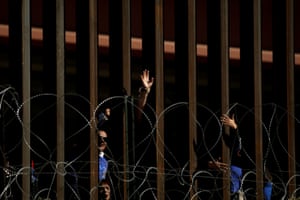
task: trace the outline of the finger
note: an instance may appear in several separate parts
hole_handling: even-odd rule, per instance
[[[155,82],[154,81],[154,77],[151,78],[151,83]]]
[[[149,74],[149,70],[144,70],[144,73],[147,77]]]
[[[221,166],[223,168],[228,168],[228,165],[223,163]]]
[[[225,120],[229,118],[228,115],[224,114],[222,115],[223,119],[224,120]]]
[[[223,113],[221,117],[220,116],[221,121],[224,121],[225,117],[225,115]]]

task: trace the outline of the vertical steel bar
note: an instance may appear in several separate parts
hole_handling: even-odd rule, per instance
[[[127,103],[129,99],[128,96],[125,96],[124,101],[124,111],[123,120],[124,124],[123,128],[123,151],[124,169],[124,180],[129,180],[127,179],[129,178],[128,175],[129,159],[129,155],[128,151],[129,147],[128,141],[129,143],[128,132],[128,103]],[[123,195],[124,195],[123,199],[125,200],[129,199],[129,184],[126,182],[128,181],[124,181],[123,186],[124,186]]]
[[[289,154],[288,161],[289,176],[291,179],[289,186],[289,195],[292,195],[296,188],[296,179],[293,177],[296,175],[295,156],[296,158],[295,149],[295,94],[295,90],[294,69],[295,65],[294,54],[294,0],[287,0],[286,3],[286,49],[287,83],[287,95],[288,123],[287,121],[288,129],[288,150]]]
[[[229,101],[229,46],[229,27],[228,18],[229,20],[228,11],[228,1],[220,1],[220,18],[221,16],[220,22],[221,38],[220,42],[221,48],[221,87],[221,107],[222,113],[226,113],[228,109]],[[230,198],[230,191],[228,186],[230,185],[230,181],[228,175],[229,174],[224,173],[223,178],[223,199],[225,200],[229,200]],[[229,150],[227,146],[223,140],[222,145],[222,158],[225,163],[229,163],[230,158],[229,157]],[[229,129],[225,129],[225,131],[229,131]]]
[[[122,69],[123,84],[128,94],[131,94],[131,64],[130,60],[131,50],[130,24],[130,0],[123,0],[122,3],[121,7],[122,13],[122,65],[123,71]],[[128,133],[129,135],[128,129],[129,123],[128,125],[128,120],[129,119],[124,119],[124,132],[123,130],[124,138],[123,150],[124,166],[124,177],[126,181],[128,178],[128,173],[127,175],[129,164],[129,156],[128,151],[129,147],[128,146],[129,141]],[[124,200],[128,199],[129,195],[129,186],[125,180],[124,182]],[[126,98],[125,104],[125,113],[124,118],[129,118],[128,113],[127,102],[131,99]]]
[[[56,0],[56,76],[57,86],[56,90],[57,94],[57,109],[56,113],[57,117],[57,172],[57,200],[64,200],[64,175],[65,147],[64,143],[65,123],[65,115],[64,102],[65,104],[64,95],[65,65],[65,53],[64,49],[65,45],[64,24],[64,0]]]
[[[197,114],[197,80],[196,76],[197,72],[196,63],[196,21],[196,4],[195,0],[190,0],[186,3],[188,3],[188,12],[187,10],[188,16],[188,58],[188,79],[189,101],[189,147],[190,169],[191,176],[196,169],[197,167],[197,158],[192,144],[197,140],[197,127],[195,121]],[[191,191],[190,198],[194,195]]]
[[[260,122],[262,121],[262,80],[261,76],[262,60],[261,37],[261,0],[254,0],[253,3],[253,34],[254,42],[253,46],[254,56],[254,85],[254,105],[255,139],[256,164],[256,181],[257,195],[257,199],[263,199],[263,153],[262,126]]]
[[[155,0],[155,68],[156,86],[157,84],[156,91],[156,113],[161,114],[164,108],[164,78],[163,55],[164,51],[163,30],[163,0]],[[156,143],[157,151],[156,149],[157,171],[157,200],[161,200],[165,199],[165,180],[164,171],[165,167],[164,162],[164,119],[161,119],[157,127],[158,131],[156,133]]]
[[[89,53],[89,57],[90,85],[90,119],[95,119],[94,112],[98,102],[98,23],[97,0],[89,0]],[[91,191],[97,191],[92,193],[91,194],[91,199],[98,199],[98,190],[93,190],[93,188],[96,188],[98,183],[98,150],[96,144],[95,146],[95,141],[97,141],[98,137],[96,133],[96,127],[92,125],[90,128],[90,158],[91,162],[90,167],[90,187]]]
[[[130,18],[130,0],[123,0],[122,3],[122,52],[123,64],[122,62],[123,68],[123,83],[126,90],[128,94],[131,94],[131,37],[130,33],[131,29]]]
[[[31,36],[30,13],[30,0],[23,0],[22,3],[22,66],[23,70],[22,75],[22,84],[23,102],[27,101],[30,97],[31,89],[30,68],[31,70],[31,50],[30,46],[31,40]],[[23,189],[22,198],[24,200],[29,200],[30,198],[30,140],[30,128],[31,130],[30,122],[31,120],[30,115],[30,111],[31,105],[29,100],[28,103],[24,104],[23,111],[23,129],[22,152],[22,164],[25,169],[22,178],[22,185]]]

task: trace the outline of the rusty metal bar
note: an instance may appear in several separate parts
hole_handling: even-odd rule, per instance
[[[286,49],[287,83],[287,107],[288,113],[287,117],[288,139],[288,151],[290,156],[288,156],[288,168],[289,176],[291,179],[289,186],[289,196],[291,196],[296,189],[296,178],[293,177],[296,175],[296,171],[295,158],[296,157],[295,150],[295,93],[295,84],[294,75],[295,69],[294,71],[295,66],[294,53],[294,0],[287,0],[286,3]]]
[[[64,102],[65,104],[64,96],[65,90],[64,92],[65,69],[65,48],[64,25],[64,1],[60,0],[56,0],[56,74],[57,86],[56,90],[57,94],[57,109],[56,113],[57,117],[57,178],[56,182],[57,192],[57,200],[64,200],[64,172],[65,150],[64,152],[65,147],[64,143],[65,123],[65,115]]]
[[[155,69],[156,85],[160,87],[156,87],[156,113],[161,114],[164,109],[164,81],[163,54],[164,50],[163,31],[163,0],[155,0]],[[157,151],[156,149],[157,171],[157,200],[165,200],[165,179],[164,172],[165,168],[164,161],[164,121],[162,118],[157,125],[158,132],[157,130],[156,135],[156,143]]]
[[[197,72],[196,68],[196,53],[197,55],[196,44],[196,4],[195,0],[188,0],[188,12],[187,10],[188,16],[188,79],[189,101],[189,149],[190,167],[190,171],[191,179],[193,174],[197,167],[197,157],[194,150],[192,143],[197,140],[197,127],[195,123],[195,119],[197,115],[197,80],[196,76]],[[191,192],[190,197],[192,197],[195,193]]]
[[[65,58],[64,54],[65,54],[64,48],[65,44],[64,39],[64,1],[56,0],[56,64],[57,72],[56,76],[57,84],[57,138],[57,172],[58,170],[57,177],[57,200],[64,200],[64,163],[65,158],[64,153],[64,142],[65,124],[64,95],[65,65]]]
[[[130,0],[123,0],[122,3],[122,48],[123,68],[123,84],[129,94],[131,94],[131,37],[130,32],[131,28],[130,21]]]
[[[254,71],[254,111],[255,141],[256,163],[256,181],[257,195],[257,199],[263,199],[263,151],[262,126],[260,122],[262,121],[262,79],[261,75],[262,61],[261,36],[261,0],[254,0],[253,3],[253,33],[254,45],[253,43],[254,59],[253,63]]]
[[[89,56],[90,86],[90,119],[95,119],[94,112],[98,102],[98,44],[98,25],[97,0],[89,0]],[[91,159],[90,168],[90,187],[91,191],[97,191],[92,193],[90,199],[98,199],[98,190],[93,188],[97,188],[98,182],[98,150],[96,144],[95,146],[95,141],[97,141],[96,127],[92,125],[90,128],[90,161]]]
[[[221,54],[221,107],[222,113],[226,113],[228,109],[229,101],[229,46],[229,24],[228,20],[229,18],[228,5],[228,1],[220,1],[220,28],[221,38],[220,42],[221,50],[220,56]],[[230,184],[230,180],[228,176],[228,174],[224,173],[223,176],[223,199],[225,200],[229,200],[230,198],[230,187],[228,187]],[[229,149],[223,140],[222,145],[222,158],[225,163],[230,163]],[[229,131],[229,129],[225,129],[225,131]]]
[[[23,0],[22,3],[22,66],[23,70],[22,75],[22,82],[23,102],[27,101],[30,97],[31,89],[31,76],[30,72],[31,66],[31,50],[30,46],[31,40],[31,34],[30,29],[31,31],[30,18],[30,0]],[[22,199],[25,200],[29,200],[30,198],[30,157],[30,128],[31,130],[30,121],[31,121],[30,114],[30,110],[31,106],[30,101],[28,103],[24,104],[23,109],[23,129],[22,152],[22,164],[25,170],[24,170],[22,178],[22,188],[23,186]]]
[[[123,0],[121,5],[122,15],[122,68],[123,84],[128,94],[131,94],[131,69],[130,64],[131,66],[130,57],[131,47],[130,26],[130,0]],[[123,147],[124,169],[124,179],[127,180],[128,179],[129,163],[128,145],[129,141],[128,132],[128,126],[129,126],[127,118],[127,100],[129,100],[130,99],[126,99],[125,104],[125,110],[124,117],[123,143]],[[124,200],[128,200],[130,192],[129,191],[129,185],[126,180],[124,183]]]

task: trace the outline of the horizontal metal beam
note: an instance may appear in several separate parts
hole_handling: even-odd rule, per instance
[[[76,32],[70,31],[66,31],[65,34],[66,45],[75,45],[76,43]],[[98,46],[104,48],[108,48],[109,46],[109,36],[104,34],[98,34]],[[32,30],[32,40],[37,42],[42,41],[43,37],[42,36],[42,31],[44,31],[40,28],[33,27]],[[131,39],[131,47],[133,51],[141,51],[142,49],[142,39],[133,37]],[[230,47],[229,50],[229,59],[232,60],[240,60],[240,48],[236,47]],[[164,41],[164,53],[167,54],[175,54],[175,45],[173,41]],[[262,62],[265,63],[272,63],[273,61],[273,52],[269,50],[262,50]],[[205,44],[197,44],[197,57],[207,57],[207,45]],[[8,32],[8,25],[6,25],[0,24],[0,37],[7,37],[7,39],[9,35]],[[295,53],[295,64],[296,66],[300,66],[300,53]]]

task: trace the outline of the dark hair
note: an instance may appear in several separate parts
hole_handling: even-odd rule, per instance
[[[102,112],[98,112],[97,115],[97,128],[98,132],[100,130],[102,130],[108,133],[109,131],[110,133],[110,124],[109,117],[111,116],[107,116],[105,112],[106,111],[100,111]]]
[[[99,186],[104,185],[102,184],[106,184],[110,185],[110,181],[108,179],[104,179],[100,181]]]

